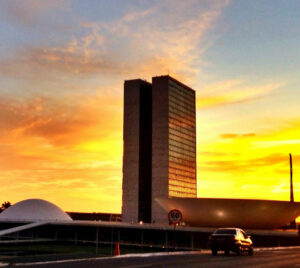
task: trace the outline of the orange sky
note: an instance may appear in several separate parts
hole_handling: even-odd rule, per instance
[[[244,4],[228,1],[187,1],[145,2],[142,6],[139,1],[114,1],[110,4],[100,1],[87,6],[79,1],[49,1],[26,0],[20,4],[14,0],[0,3],[1,34],[4,38],[0,50],[0,182],[0,200],[14,203],[27,198],[41,198],[51,201],[66,211],[121,212],[122,178],[123,80],[134,78],[141,78],[150,80],[152,76],[169,74],[197,91],[197,157],[198,197],[252,198],[282,200],[289,200],[289,153],[293,153],[295,201],[300,201],[300,154],[299,65],[298,26],[285,25],[295,9],[282,7],[282,20],[276,16],[276,5],[269,10],[269,21],[255,12],[255,7],[265,11],[263,4],[253,7],[250,2]],[[239,10],[240,17],[231,16]],[[282,34],[286,35],[282,39],[277,37]]]

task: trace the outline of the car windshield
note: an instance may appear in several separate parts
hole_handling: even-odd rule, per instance
[[[215,233],[216,234],[236,234],[236,230],[234,229],[218,229],[220,230],[216,230]]]

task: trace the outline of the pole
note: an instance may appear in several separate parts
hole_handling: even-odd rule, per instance
[[[294,202],[293,186],[293,173],[292,160],[292,156],[293,155],[289,154],[290,160],[290,202]]]

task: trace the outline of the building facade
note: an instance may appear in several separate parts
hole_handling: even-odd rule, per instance
[[[156,223],[167,223],[167,215],[156,200],[161,197],[186,197],[195,198],[197,194],[196,173],[196,127],[195,104],[195,91],[170,76],[152,77],[152,84],[139,79],[126,81],[124,85],[124,145],[123,168],[123,196],[122,221],[136,222],[140,221]]]

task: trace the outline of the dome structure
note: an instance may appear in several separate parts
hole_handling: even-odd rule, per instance
[[[45,200],[39,199],[28,199],[19,202],[3,211],[0,215],[0,221],[28,221],[32,222],[41,221],[72,221],[71,217],[61,209],[57,206],[52,203]]]

